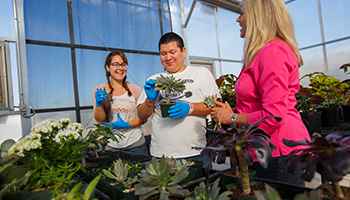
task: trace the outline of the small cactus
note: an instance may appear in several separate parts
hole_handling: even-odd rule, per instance
[[[158,76],[156,79],[156,85],[155,90],[162,91],[167,94],[167,103],[170,103],[170,99],[171,93],[179,93],[183,92],[186,88],[185,84],[186,82],[187,81],[180,79],[175,79],[175,77],[173,75],[165,77],[161,73],[159,78]]]

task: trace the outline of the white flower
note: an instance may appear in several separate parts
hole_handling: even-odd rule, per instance
[[[59,143],[62,143],[64,139],[65,141],[69,140],[74,139],[76,140],[80,138],[80,134],[77,132],[72,130],[66,129],[68,130],[60,130],[56,136],[55,137],[55,141]]]
[[[21,139],[13,145],[11,147],[8,152],[11,154],[12,153],[18,154],[18,155],[23,157],[24,156],[24,152],[29,151],[33,149],[41,149],[42,147],[41,139],[41,135],[34,132],[31,132],[30,134]]]

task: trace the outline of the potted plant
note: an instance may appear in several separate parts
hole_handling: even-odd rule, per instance
[[[216,94],[214,95],[210,95],[205,97],[204,101],[204,105],[207,105],[205,106],[210,108],[210,109],[214,107],[216,105],[214,101],[217,100],[217,96]],[[219,122],[215,122],[214,129],[215,130],[220,130],[222,128],[221,123],[221,119],[219,119]],[[220,113],[220,110],[219,111]]]
[[[200,185],[195,187],[193,197],[191,196],[186,198],[185,200],[224,200],[228,199],[228,195],[232,194],[231,193],[230,191],[226,191],[220,194],[220,187],[218,187],[220,179],[221,178],[219,178],[215,180],[215,182],[210,186],[206,186],[204,182],[203,181],[199,184]]]
[[[156,85],[155,90],[159,91],[163,91],[166,95],[167,99],[166,102],[161,102],[160,104],[162,113],[162,117],[168,117],[168,111],[170,107],[171,106],[175,104],[175,102],[171,102],[170,100],[171,94],[173,94],[182,93],[186,88],[185,84],[186,82],[185,80],[179,79],[175,79],[175,77],[173,75],[165,77],[161,73],[160,76],[156,78]]]
[[[340,198],[344,198],[344,195],[340,186],[339,182],[345,175],[350,173],[350,136],[342,138],[342,135],[338,133],[331,133],[325,136],[323,136],[318,133],[313,133],[310,141],[292,141],[285,139],[282,140],[285,145],[289,147],[304,146],[304,148],[292,151],[288,156],[282,166],[288,166],[288,173],[294,174],[295,169],[299,166],[301,162],[305,162],[306,166],[300,177],[303,181],[311,181],[314,176],[315,172],[318,172],[325,181],[331,182],[334,197]],[[326,195],[326,190],[322,189],[325,186],[321,186],[322,191],[322,195]]]
[[[111,125],[107,127],[103,125],[98,124],[94,124],[94,127],[89,127],[91,128],[85,137],[84,140],[89,143],[88,149],[92,149],[94,153],[94,156],[90,156],[87,160],[89,161],[87,162],[98,164],[98,165],[94,167],[101,167],[106,166],[110,163],[112,162],[112,157],[111,152],[107,153],[105,149],[109,141],[110,140],[117,141],[118,143],[118,138],[123,140],[124,136],[119,130],[113,129]],[[99,152],[98,154],[97,148],[100,144],[101,148],[100,154]],[[87,164],[86,169],[87,167],[91,166],[86,163]],[[103,156],[101,158],[101,155],[105,155]]]
[[[238,77],[233,74],[228,74],[220,76],[217,80],[216,78],[216,83],[220,91],[220,92],[223,102],[227,101],[230,105],[232,108],[236,106],[235,93],[235,85]]]
[[[339,104],[344,102],[348,102],[349,98],[343,92],[350,86],[346,83],[341,83],[341,80],[337,79],[333,76],[327,75],[321,72],[315,72],[304,75],[301,79],[306,78],[304,77],[309,77],[310,85],[309,85],[314,94],[321,96],[325,101],[321,105],[322,114],[321,119],[323,127],[335,127],[339,125],[340,119]]]
[[[142,200],[155,195],[159,195],[159,199],[163,200],[168,199],[168,196],[185,197],[191,193],[187,189],[183,189],[178,183],[187,177],[188,173],[188,168],[186,165],[179,170],[174,174],[171,173],[171,169],[172,167],[170,163],[166,161],[165,157],[163,156],[158,163],[157,159],[154,157],[152,158],[151,163],[147,164],[144,170],[141,171],[140,176],[139,182],[137,183],[136,188],[135,194],[140,195],[139,199]]]
[[[51,189],[55,188],[55,193],[49,196],[54,196],[56,192],[61,191],[76,182],[75,174],[79,170],[85,170],[81,163],[82,159],[88,157],[80,152],[89,145],[87,142],[83,141],[81,134],[83,130],[81,124],[77,123],[71,123],[69,119],[56,120],[48,119],[38,123],[32,128],[32,132],[18,141],[9,149],[9,154],[14,153],[20,156],[29,158],[28,168],[34,172],[24,181],[23,191],[32,191],[36,189]]]
[[[245,196],[251,194],[250,182],[249,177],[248,166],[253,164],[252,158],[248,152],[248,148],[250,147],[254,148],[258,156],[259,162],[263,167],[267,168],[269,162],[272,158],[272,150],[276,149],[269,139],[270,137],[264,130],[259,128],[255,128],[258,123],[263,120],[267,118],[274,117],[276,121],[280,121],[282,119],[279,117],[270,116],[259,119],[256,123],[243,126],[237,127],[233,125],[226,130],[217,131],[218,135],[211,138],[205,147],[193,147],[198,150],[202,149],[201,154],[202,157],[208,154],[211,156],[210,163],[217,158],[216,162],[219,164],[224,163],[226,159],[226,155],[229,154],[230,158],[233,168],[233,175],[237,176],[242,178],[238,182],[242,189],[241,193]],[[206,177],[208,174],[209,163],[206,168]],[[223,178],[221,175],[221,179]]]
[[[317,109],[320,105],[321,103],[325,101],[321,96],[311,93],[313,92],[311,88],[301,86],[299,91],[297,92],[295,96],[297,100],[297,104],[295,107],[299,112],[306,128],[307,128],[310,135],[315,132],[317,132],[321,133],[322,129],[321,120],[321,115],[322,111],[317,111]]]
[[[342,106],[342,112],[343,120],[346,121],[350,121],[350,101],[346,102],[344,102]],[[349,75],[350,73],[349,71],[348,73],[348,68],[350,68],[350,62],[348,63],[346,63],[341,66],[340,69],[343,69],[345,74]],[[350,95],[347,93],[350,91],[350,87],[349,89],[348,87],[344,93],[344,95],[346,95],[350,100]],[[350,79],[347,79],[343,81],[341,82],[347,82],[349,84]]]

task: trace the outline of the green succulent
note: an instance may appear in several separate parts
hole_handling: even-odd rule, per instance
[[[217,100],[217,94],[213,95],[210,95],[205,97],[204,102],[204,103],[206,106],[207,107],[211,108],[215,106],[216,105],[214,101]],[[221,118],[219,118],[219,122],[215,122],[214,130],[218,130],[221,129],[222,125],[221,127]],[[220,110],[219,111],[220,113]]]
[[[156,85],[155,90],[160,91],[162,91],[167,94],[167,103],[170,103],[170,99],[171,93],[179,93],[183,92],[186,88],[185,84],[186,82],[185,80],[179,79],[175,79],[175,77],[173,75],[165,77],[161,73],[159,78],[158,76],[156,79]]]
[[[20,157],[16,154],[9,154],[8,151],[12,145],[16,143],[13,139],[8,139],[2,142],[0,147],[1,151],[0,158],[0,164],[1,166],[6,164],[12,162],[12,164],[16,164],[20,159]]]
[[[123,182],[127,179],[128,175],[128,164],[126,163],[124,164],[121,159],[119,159],[113,162],[114,166],[113,170],[111,173],[109,170],[103,169],[102,172],[109,178],[117,180],[117,181],[122,183]]]
[[[196,186],[194,190],[195,198],[188,197],[184,200],[224,200],[228,199],[228,195],[231,194],[231,191],[226,191],[222,193],[219,196],[220,187],[218,187],[219,182],[220,178],[218,178],[213,184],[211,188],[210,185],[207,189],[204,183],[205,182],[201,182],[199,186]]]
[[[171,173],[171,167],[172,167],[170,163],[166,161],[165,157],[163,156],[159,163],[155,157],[152,158],[151,163],[147,164],[145,169],[141,171],[140,176],[139,182],[136,187],[135,195],[140,195],[139,199],[142,200],[154,195],[160,194],[160,200],[169,200],[168,196],[185,197],[191,193],[187,189],[183,189],[178,183],[187,177],[189,173],[187,166],[182,168],[174,174]]]

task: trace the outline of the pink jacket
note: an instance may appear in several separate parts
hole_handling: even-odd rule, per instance
[[[301,119],[300,115],[295,108],[296,102],[295,94],[299,91],[299,74],[297,60],[296,56],[290,47],[284,42],[280,40],[273,40],[266,44],[259,52],[249,67],[242,70],[235,85],[236,99],[236,106],[238,113],[248,113],[248,123],[253,123],[263,117],[272,115],[281,117],[283,121],[277,122],[272,118],[267,119],[260,122],[259,128],[264,129],[266,133],[270,135],[272,143],[277,147],[273,152],[273,157],[279,157],[281,151],[282,155],[287,155],[292,151],[298,147],[289,148],[282,143],[283,138],[291,140],[310,140],[309,134]],[[254,150],[250,150],[254,162],[258,161],[255,154]]]

